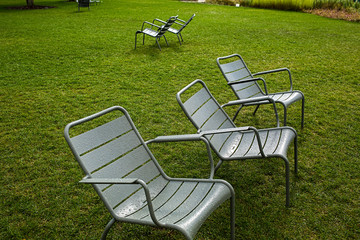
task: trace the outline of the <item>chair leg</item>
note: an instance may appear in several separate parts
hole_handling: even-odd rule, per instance
[[[168,43],[167,39],[166,38],[164,34],[163,36],[166,42],[167,46],[169,46]]]
[[[143,36],[143,44],[144,46],[145,35],[144,33]]]
[[[181,42],[179,35],[178,33],[177,35],[180,45],[182,45]]]
[[[221,159],[220,159],[215,168],[214,173],[214,175],[219,168],[223,162]]]
[[[304,126],[304,109],[305,99],[303,95],[302,102],[302,113],[301,128],[305,127]]]
[[[297,136],[295,136],[294,143],[294,162],[295,174],[299,173],[298,172],[298,153],[297,140]]]
[[[236,113],[235,114],[232,120],[233,121],[235,121],[236,118],[243,106],[240,106]]]
[[[230,205],[231,215],[231,240],[235,240],[235,196],[233,195],[230,200],[231,201]]]
[[[137,34],[142,33],[139,29],[135,34],[135,48],[136,50],[137,42]],[[143,32],[143,44],[144,46],[144,41],[145,35]]]
[[[257,105],[255,111],[254,109],[253,115],[255,115],[257,111],[260,106],[260,105],[261,104]]]
[[[109,231],[112,226],[116,221],[114,218],[110,220],[106,226],[104,231],[101,237],[101,240],[105,240]]]
[[[183,39],[181,33],[178,34],[180,35],[182,41],[183,43]]]
[[[283,108],[284,106],[284,126],[286,126],[287,122],[287,108],[284,104]]]
[[[286,186],[286,207],[290,207],[290,187],[289,172],[290,170],[289,163],[288,159],[284,157],[283,159],[285,163],[285,170]]]
[[[156,42],[161,52],[161,48],[160,45],[158,41],[158,38],[156,38]]]

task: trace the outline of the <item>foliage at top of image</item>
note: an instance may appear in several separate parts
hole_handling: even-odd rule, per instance
[[[284,10],[303,11],[326,17],[345,20],[350,21],[360,21],[360,0],[206,0],[207,3],[225,5],[235,6],[237,3],[241,6]]]

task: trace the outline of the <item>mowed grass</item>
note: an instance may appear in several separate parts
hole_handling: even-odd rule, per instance
[[[66,124],[114,105],[120,105],[127,109],[145,140],[161,135],[194,133],[195,129],[187,119],[176,102],[175,95],[182,88],[197,78],[204,80],[215,97],[222,104],[235,98],[216,65],[216,57],[240,53],[253,72],[283,67],[288,67],[293,73],[294,88],[302,91],[306,98],[304,130],[300,129],[300,103],[290,106],[288,124],[296,129],[299,135],[299,172],[297,177],[291,172],[291,208],[285,208],[284,163],[277,159],[225,163],[215,176],[232,183],[236,192],[236,239],[360,239],[360,189],[359,122],[360,89],[359,84],[360,24],[324,18],[304,13],[188,3],[171,0],[107,1],[77,13],[76,3],[62,1],[36,1],[36,5],[57,6],[51,9],[26,11],[6,10],[7,6],[20,6],[26,3],[22,0],[5,0],[0,3],[0,148],[1,152],[0,171],[0,239],[98,239],[111,217],[90,186],[77,183],[84,176],[63,138],[63,130]],[[209,170],[205,147],[200,143],[154,144],[150,146],[167,173],[174,177],[207,177]],[[139,39],[138,48],[134,51],[134,36],[144,20],[151,21],[154,17],[166,19],[173,14],[187,20],[194,12],[197,16],[183,32],[184,42],[181,47],[175,35],[168,35],[169,48],[161,39],[162,51],[157,48],[154,39],[146,38],[144,47]],[[179,232],[121,223],[111,229],[108,239],[184,239]],[[198,239],[228,239],[230,234],[228,202],[212,214],[197,234]],[[236,123],[240,126],[250,125],[260,128],[276,126],[271,108],[264,106],[252,117],[252,107],[242,111]],[[288,90],[288,79],[272,76],[267,78],[269,91]],[[289,157],[293,163],[293,152],[290,148]],[[228,108],[229,115],[236,109]],[[282,119],[282,107],[278,108]]]

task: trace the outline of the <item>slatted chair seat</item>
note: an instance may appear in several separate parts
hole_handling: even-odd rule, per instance
[[[136,31],[135,36],[135,50],[136,48],[137,38],[137,34],[143,33],[143,44],[144,46],[145,36],[146,35],[156,38],[155,39],[157,44],[160,50],[161,50],[160,44],[159,44],[158,40],[162,37],[164,37],[165,40],[167,45],[168,45],[167,39],[166,38],[164,34],[165,34],[177,19],[177,16],[171,16],[165,23],[164,21],[164,25],[160,26],[156,25],[156,24],[145,21],[143,22],[141,30]],[[150,27],[145,27],[145,26],[149,26]]]
[[[212,95],[202,80],[196,80],[177,93],[177,100],[186,115],[198,131],[200,135],[206,137],[215,153],[219,156],[220,160],[215,168],[216,172],[224,161],[266,158],[279,158],[285,161],[286,196],[286,206],[290,206],[290,186],[289,173],[290,169],[287,154],[288,149],[291,143],[294,142],[294,150],[295,172],[297,172],[297,133],[293,128],[285,126],[281,127],[262,129],[257,129],[253,127],[237,127]]]
[[[229,136],[218,148],[219,154],[225,159],[237,158],[238,159],[245,158],[243,159],[253,158],[257,158],[261,157],[261,153],[260,149],[256,140],[256,136],[254,131],[245,131],[240,133],[239,132],[235,132],[231,134],[228,134]],[[277,131],[276,129],[260,129],[258,131],[262,145],[262,149],[266,156],[270,157],[273,156],[286,156],[289,145],[295,136],[295,133],[290,129],[281,129],[281,131]],[[217,145],[220,145],[219,141]],[[223,136],[221,138],[223,141]],[[217,137],[219,138],[219,134]]]
[[[188,21],[183,20],[178,18],[177,19],[174,24],[176,24],[172,26],[179,26],[179,28],[170,27],[168,30],[170,32],[177,35],[180,44],[180,46],[182,41],[183,43],[183,38],[181,33],[186,26],[190,23],[195,16],[195,14],[193,14]],[[159,22],[163,24],[166,23],[166,22],[160,19],[156,18],[152,21],[154,22],[152,23]]]
[[[155,37],[158,33],[158,32],[152,29],[147,28],[143,30],[143,33],[147,34],[147,35]]]
[[[284,68],[261,72],[252,74],[239,54],[233,54],[231,55],[217,58],[217,64],[226,80],[238,99],[243,101],[238,102],[240,106],[233,119],[234,121],[243,106],[247,106],[256,105],[255,114],[260,105],[272,103],[274,101],[283,105],[284,111],[284,126],[287,122],[287,108],[293,103],[302,100],[301,121],[301,126],[303,129],[304,123],[304,102],[305,100],[304,95],[301,91],[293,90],[291,73],[289,69]],[[288,91],[276,93],[268,93],[267,86],[264,79],[256,76],[273,73],[283,72],[284,71],[289,74],[290,90]],[[268,100],[257,101],[255,97],[267,97]],[[258,81],[262,82],[264,86],[264,90],[259,86]],[[230,105],[228,104],[224,104],[223,107]],[[234,105],[234,101],[231,101],[232,105]]]
[[[98,194],[113,218],[106,227],[101,238],[105,239],[111,226],[117,221],[161,227],[178,230],[188,239],[193,239],[207,217],[225,201],[230,198],[231,204],[230,208],[231,238],[234,239],[235,214],[234,209],[234,192],[230,184],[223,180],[205,179],[192,179],[170,178],[165,174],[147,146],[151,142],[163,142],[166,137],[158,138],[144,142],[125,109],[116,106],[90,116],[68,124],[65,129],[65,138],[86,176],[79,182],[92,184]],[[172,140],[179,141],[195,140],[194,138],[179,137]]]

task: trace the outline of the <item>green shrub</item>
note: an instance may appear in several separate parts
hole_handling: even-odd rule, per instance
[[[316,9],[331,9],[353,11],[358,11],[360,8],[360,1],[356,0],[357,1],[349,0],[207,0],[206,2],[210,3],[214,3],[222,5],[229,5],[233,6],[238,3],[242,6],[246,6],[260,8],[265,8],[285,10],[292,10],[299,11],[297,10]]]

